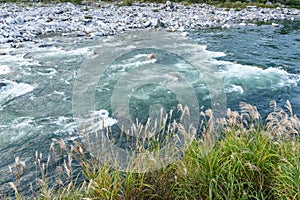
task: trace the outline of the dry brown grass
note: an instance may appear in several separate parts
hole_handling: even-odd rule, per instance
[[[15,180],[6,185],[13,193],[17,199],[155,199],[236,199],[262,198],[271,199],[277,198],[296,199],[300,196],[300,165],[299,120],[293,112],[291,104],[287,101],[285,108],[279,108],[273,100],[269,105],[273,110],[267,117],[264,123],[256,107],[243,102],[240,105],[240,112],[228,110],[225,118],[215,119],[212,110],[199,113],[202,120],[198,129],[203,137],[195,139],[196,129],[189,125],[190,121],[188,108],[179,105],[178,110],[181,114],[178,122],[172,121],[173,111],[166,114],[161,113],[159,119],[153,121],[149,119],[145,125],[137,121],[132,125],[130,130],[121,129],[120,138],[130,143],[127,153],[137,152],[143,155],[129,159],[125,171],[120,171],[118,155],[114,153],[112,148],[104,148],[106,153],[99,151],[99,141],[103,142],[101,148],[107,147],[103,140],[113,139],[114,134],[111,128],[104,129],[94,135],[85,133],[85,144],[75,141],[69,146],[62,140],[53,140],[50,146],[48,155],[37,152],[35,156],[36,176],[34,182],[28,187],[31,192],[31,197],[24,197],[19,189],[22,184],[22,176],[27,173],[27,167],[25,162],[16,156],[14,166],[9,167],[9,172],[15,175]],[[80,174],[83,178],[78,182],[78,173],[74,169],[73,162],[80,164]],[[6,199],[5,194],[0,192],[0,198]],[[138,136],[140,140],[133,140],[132,135]],[[176,142],[166,146],[172,138]],[[181,142],[182,146],[177,146],[177,142]],[[53,164],[55,164],[55,170],[53,173]],[[166,158],[161,157],[163,152]],[[182,138],[187,138],[183,143]],[[112,140],[114,145],[116,140]]]

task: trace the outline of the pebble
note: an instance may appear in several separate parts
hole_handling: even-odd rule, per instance
[[[47,4],[37,3],[30,5],[26,5],[10,3],[1,3],[0,12],[0,44],[7,43],[13,43],[12,47],[18,48],[21,47],[20,43],[24,41],[31,41],[39,35],[58,33],[65,36],[72,35],[76,35],[80,37],[86,37],[105,36],[112,35],[132,29],[139,29],[143,28],[152,29],[164,29],[171,32],[175,31],[182,32],[185,36],[189,30],[214,27],[230,28],[232,24],[236,23],[241,25],[245,25],[251,22],[263,21],[267,22],[275,20],[298,20],[300,15],[300,10],[290,8],[280,7],[274,9],[251,6],[239,11],[234,9],[217,8],[211,5],[203,4],[196,4],[188,6],[178,3],[168,1],[164,4],[150,3],[135,3],[131,6],[124,6],[93,2],[95,3],[80,5],[75,5],[69,2],[67,3]],[[271,26],[276,26],[275,23]]]

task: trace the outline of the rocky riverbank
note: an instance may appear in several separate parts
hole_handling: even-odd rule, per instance
[[[120,6],[100,3],[91,5],[75,5],[71,3],[59,4],[35,4],[31,5],[21,4],[0,4],[0,43],[13,43],[13,47],[18,48],[20,42],[33,40],[40,35],[60,33],[65,36],[72,35],[83,37],[107,36],[132,29],[165,29],[169,31],[180,31],[184,32],[193,29],[197,29],[207,27],[229,27],[233,23],[244,23],[258,21],[267,21],[288,19],[289,20],[299,19],[300,14],[300,10],[285,8],[279,8],[274,9],[253,7],[254,6],[238,11],[234,9],[225,9],[203,4],[187,6],[176,3],[167,2],[166,4],[147,3],[140,3],[129,6]]]

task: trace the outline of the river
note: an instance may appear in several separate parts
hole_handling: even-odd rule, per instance
[[[13,175],[6,175],[9,165],[13,166],[15,157],[21,157],[33,171],[23,177],[29,182],[35,174],[33,164],[36,150],[48,155],[51,139],[63,139],[69,143],[78,138],[78,129],[74,114],[74,85],[78,84],[78,76],[82,71],[82,67],[87,57],[95,55],[94,49],[106,51],[101,45],[106,38],[100,37],[92,39],[76,37],[68,37],[57,35],[48,35],[37,38],[38,42],[23,42],[24,47],[14,48],[7,44],[1,46],[1,50],[8,53],[0,56],[0,82],[7,86],[0,88],[0,184],[15,180]],[[237,24],[227,29],[216,28],[204,29],[190,32],[188,37],[203,50],[199,52],[199,59],[209,58],[209,66],[213,66],[223,84],[224,93],[226,97],[223,101],[229,108],[237,110],[240,101],[244,101],[256,106],[264,118],[269,111],[269,100],[276,100],[281,107],[286,101],[290,101],[296,114],[300,115],[300,88],[299,84],[300,76],[300,21],[280,21],[278,27],[274,27],[269,24]],[[188,63],[188,58],[178,56],[162,49],[154,49],[143,47],[146,49],[137,49],[115,58],[97,82],[93,98],[95,110],[107,109],[110,113],[109,118],[112,124],[117,123],[119,113],[114,113],[112,95],[116,99],[127,99],[129,103],[128,113],[143,122],[163,105],[166,110],[176,108],[178,102],[177,93],[170,89],[165,89],[152,82],[146,77],[156,77],[158,70],[139,72],[130,75],[130,70],[143,66],[154,66],[159,57],[161,65],[171,66],[174,73],[158,67],[166,82],[180,82],[183,77],[189,84],[189,88],[180,88],[188,95],[189,89],[193,90],[193,95],[182,98],[192,98],[194,94],[198,103],[196,111],[204,110],[212,106],[210,90],[205,88],[209,83],[204,80],[199,79],[199,74],[195,73],[192,63]],[[126,90],[126,75],[132,82],[148,80],[144,86],[136,85],[129,99],[124,97],[131,91]],[[155,56],[153,58],[149,57],[152,52]],[[107,115],[106,110],[101,113]],[[179,77],[178,73],[184,74]]]

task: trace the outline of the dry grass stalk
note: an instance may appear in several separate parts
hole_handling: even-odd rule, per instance
[[[24,173],[24,171],[28,172],[28,170],[25,162],[20,160],[20,158],[19,157],[15,157],[15,160],[14,167],[8,166],[9,170],[10,173],[14,174],[17,182],[17,187],[19,188],[21,185],[21,177]],[[9,187],[13,189],[15,188],[13,187]],[[12,186],[15,186],[13,185],[9,184]]]
[[[16,198],[18,198],[19,195],[18,190],[14,183],[13,182],[9,182],[8,185],[8,187],[14,190]]]
[[[42,153],[36,152],[35,163],[41,175],[36,177],[36,183],[41,189],[41,194],[44,199],[53,199],[53,188],[49,188],[48,183],[48,170],[51,158],[58,159],[64,155],[68,156],[57,167],[55,181],[65,192],[69,193],[75,190],[75,185],[72,179],[73,175],[72,163],[74,159],[78,160],[80,164],[89,178],[89,182],[83,182],[79,190],[86,194],[91,194],[90,191],[97,191],[101,194],[111,194],[116,187],[111,185],[115,180],[119,180],[119,176],[115,174],[111,173],[112,168],[99,163],[95,158],[99,158],[98,155],[92,156],[92,160],[87,160],[85,156],[87,152],[86,147],[82,144],[75,141],[69,148],[63,140],[53,139],[50,148],[53,156],[48,156],[46,162],[42,162],[44,157]],[[128,171],[133,171],[143,166],[146,171],[152,167],[163,166],[165,160],[162,161],[157,159],[163,147],[166,152],[166,159],[171,158],[176,150],[177,146],[163,146],[164,142],[169,142],[171,138],[182,143],[182,138],[184,138],[187,145],[194,139],[195,129],[192,125],[185,126],[190,119],[190,112],[186,106],[178,105],[178,109],[181,114],[179,122],[172,121],[172,111],[164,116],[162,109],[160,115],[160,119],[148,119],[145,125],[136,120],[136,123],[132,125],[131,129],[125,131],[121,127],[120,139],[124,133],[128,142],[132,142],[130,151],[141,152],[145,154],[133,160]],[[236,112],[228,109],[226,118],[215,119],[212,110],[208,110],[199,114],[205,119],[200,122],[200,129],[203,133],[203,141],[198,140],[200,146],[212,148],[216,142],[214,135],[216,126],[220,124],[225,132],[245,133],[249,130],[253,131],[253,128],[261,121],[261,117],[258,112],[256,107],[242,102],[240,105],[241,109],[241,113]],[[299,135],[299,131],[300,123],[296,115],[293,114],[292,106],[289,101],[286,104],[286,111],[276,105],[276,101],[271,101],[270,105],[274,110],[267,118],[267,128],[275,135],[280,136],[289,135]],[[14,174],[18,180],[27,168],[26,163],[16,156],[14,166],[9,166],[9,171]],[[189,173],[188,171],[189,163],[180,160],[176,162],[176,174],[172,174],[172,180],[177,181],[177,177],[187,177]],[[112,141],[112,130],[110,127],[95,134]],[[257,172],[261,175],[263,172],[263,166],[261,169],[251,161],[242,164],[253,171]],[[110,154],[106,154],[107,157],[114,157],[114,166],[118,165],[117,159],[118,157],[117,153],[113,152]],[[7,185],[15,191],[15,195],[18,196],[18,187],[12,181]],[[96,145],[98,141],[93,141],[87,133],[86,138],[87,145]],[[141,180],[144,185],[133,189],[144,189],[143,187],[148,184],[151,189],[156,190],[151,184],[145,183]],[[236,160],[237,154],[235,152],[229,155],[232,160]],[[132,141],[133,135],[141,139]],[[69,183],[64,182],[65,177],[69,179]],[[174,151],[169,151],[172,147]],[[117,198],[121,198],[119,193]],[[201,142],[204,141],[204,146]],[[217,183],[215,179],[212,180]],[[107,198],[108,196],[102,198]]]
[[[258,167],[254,165],[249,162],[248,161],[245,165],[249,167],[250,170],[256,171],[260,174],[261,173],[261,169]]]
[[[288,112],[284,111],[282,108],[278,107],[275,101],[271,101],[273,102],[270,102],[270,107],[274,109],[273,110],[267,117],[266,122],[267,122],[266,127],[269,132],[278,139],[290,139],[294,137],[295,136],[299,136],[299,135],[300,122],[298,118],[294,113],[293,115],[293,110],[291,105],[289,101],[286,102],[285,108],[286,108]]]

